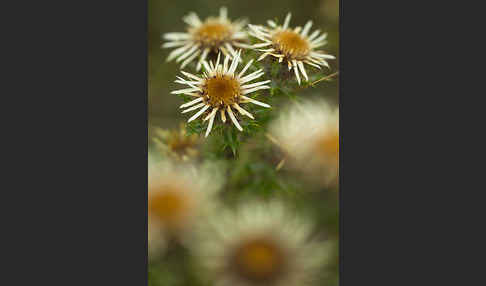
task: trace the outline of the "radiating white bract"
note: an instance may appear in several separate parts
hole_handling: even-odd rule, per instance
[[[270,134],[277,141],[280,146],[300,168],[319,175],[319,177],[327,181],[335,180],[338,174],[339,152],[339,109],[322,100],[309,100],[299,104],[294,104],[281,112],[278,118],[274,121],[270,127]]]
[[[276,286],[301,286],[312,285],[318,272],[328,258],[328,250],[325,242],[310,241],[310,236],[313,228],[309,221],[297,216],[286,208],[282,203],[273,201],[272,203],[254,202],[243,204],[236,211],[220,210],[208,219],[207,223],[199,227],[192,246],[205,271],[214,281],[214,285],[223,286],[251,286],[255,285]]]
[[[181,105],[180,108],[188,108],[181,112],[184,113],[199,110],[189,118],[188,123],[200,117],[205,121],[209,121],[205,136],[207,137],[210,133],[216,116],[220,114],[222,122],[226,122],[227,115],[235,127],[241,131],[243,130],[237,118],[238,114],[244,116],[254,119],[253,115],[241,106],[242,103],[252,103],[259,106],[270,108],[270,105],[256,100],[248,96],[250,94],[259,90],[270,89],[270,80],[255,82],[251,82],[261,77],[265,73],[260,69],[246,75],[245,74],[253,61],[248,62],[242,70],[238,73],[236,71],[241,58],[241,50],[238,50],[230,63],[230,56],[227,54],[221,63],[221,54],[219,54],[215,62],[202,61],[205,72],[199,76],[183,71],[182,73],[187,79],[180,77],[175,82],[189,86],[190,87],[170,92],[173,94],[183,94],[195,97],[195,99]]]
[[[301,75],[305,80],[309,80],[304,64],[306,64],[320,69],[322,65],[329,68],[328,59],[335,59],[334,56],[326,54],[321,51],[316,51],[316,49],[326,44],[327,33],[320,34],[320,29],[310,33],[312,21],[308,21],[303,28],[299,26],[292,30],[289,25],[292,13],[288,13],[282,26],[278,25],[272,20],[267,21],[269,27],[248,24],[250,30],[249,34],[262,42],[255,44],[251,47],[264,53],[257,60],[261,60],[270,55],[278,59],[279,62],[286,61],[289,71],[293,69],[297,80],[300,86],[301,80]]]
[[[175,164],[168,161],[154,161],[149,158],[148,181],[148,233],[149,257],[156,257],[164,251],[167,244],[168,240],[173,239],[183,242],[192,231],[194,225],[197,224],[202,216],[211,209],[213,196],[221,185],[222,179],[215,167],[209,164],[197,167],[189,164]]]
[[[168,55],[167,61],[176,60],[176,62],[181,62],[181,69],[198,57],[196,70],[199,71],[204,60],[212,53],[216,54],[220,52],[232,58],[237,48],[251,48],[251,46],[245,43],[248,37],[246,32],[243,29],[247,22],[246,20],[237,20],[233,22],[227,18],[227,9],[222,6],[219,17],[208,17],[205,21],[201,21],[197,15],[193,11],[183,18],[184,22],[188,24],[187,32],[183,33],[178,32],[172,33],[166,33],[163,37],[167,42],[163,43],[161,48],[177,48]]]

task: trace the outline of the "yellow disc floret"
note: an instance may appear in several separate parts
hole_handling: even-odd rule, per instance
[[[179,190],[175,188],[168,186],[164,188],[163,192],[156,194],[149,200],[149,204],[148,206],[150,214],[166,225],[169,226],[176,226],[185,215],[187,210],[190,206],[190,199]]]
[[[275,48],[289,58],[294,59],[300,59],[305,58],[308,54],[310,50],[310,46],[307,40],[305,39],[299,34],[290,30],[284,30],[278,32],[274,34],[272,38]]]
[[[226,75],[217,75],[207,79],[203,87],[203,95],[207,101],[213,108],[223,106],[223,107],[230,106],[235,103],[240,93],[240,86],[238,81],[233,77]]]
[[[232,33],[231,26],[227,24],[221,23],[217,21],[208,20],[199,27],[193,31],[195,39],[205,46],[216,48],[218,46],[223,42],[228,41],[231,37]]]
[[[321,136],[316,142],[315,150],[322,160],[327,160],[331,159],[334,160],[338,160],[339,154],[339,134],[338,130],[334,130],[333,132],[327,133]]]
[[[283,256],[280,249],[277,246],[274,241],[263,239],[255,239],[247,242],[240,246],[235,255],[236,269],[239,274],[246,279],[259,282],[269,281],[276,277],[282,270],[283,264]]]

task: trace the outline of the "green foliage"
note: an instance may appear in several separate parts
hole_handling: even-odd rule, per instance
[[[189,250],[178,244],[173,243],[170,247],[168,252],[162,257],[150,261],[148,269],[148,286],[211,286],[209,282],[203,280],[195,274],[198,273],[198,269],[193,257],[191,255]]]

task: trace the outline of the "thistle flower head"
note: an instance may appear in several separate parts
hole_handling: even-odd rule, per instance
[[[264,53],[257,60],[261,60],[270,55],[278,59],[279,62],[286,61],[289,70],[293,69],[299,85],[301,82],[301,74],[307,81],[309,80],[304,64],[306,64],[320,69],[322,65],[328,67],[327,59],[335,59],[335,57],[316,50],[318,48],[326,44],[327,33],[321,34],[319,30],[314,31],[313,33],[309,34],[312,25],[312,21],[308,21],[303,28],[298,26],[294,29],[288,28],[292,14],[288,13],[282,26],[278,25],[272,20],[267,21],[268,27],[249,24],[250,31],[250,35],[261,41],[251,47]]]
[[[219,17],[209,17],[202,22],[193,11],[182,19],[189,25],[186,33],[170,33],[164,34],[164,39],[168,41],[161,46],[164,48],[169,48],[178,47],[170,53],[167,59],[168,62],[176,58],[176,62],[182,62],[181,69],[191,62],[199,55],[199,59],[196,68],[198,72],[201,68],[202,62],[211,54],[217,55],[218,51],[231,58],[235,55],[235,48],[250,48],[250,46],[244,43],[247,39],[247,34],[242,30],[246,23],[243,19],[232,22],[227,18],[227,9],[222,6]]]
[[[176,165],[167,161],[152,163],[149,167],[148,212],[148,230],[149,252],[151,256],[160,253],[169,240],[174,239],[181,241],[186,237],[198,220],[211,206],[212,196],[220,185],[217,174],[210,172],[208,168],[196,167],[189,165]]]
[[[254,119],[254,116],[240,105],[244,103],[252,103],[260,106],[269,108],[269,105],[256,100],[248,96],[251,93],[259,90],[271,88],[267,84],[270,80],[251,83],[250,82],[262,76],[265,73],[260,69],[247,75],[245,73],[254,60],[249,61],[242,70],[238,73],[236,71],[241,54],[241,50],[239,50],[234,57],[230,65],[230,56],[227,54],[222,64],[220,62],[221,54],[219,54],[215,63],[203,61],[202,63],[205,69],[204,74],[198,76],[182,71],[182,73],[187,79],[180,77],[175,82],[189,86],[189,88],[173,91],[172,94],[185,94],[197,98],[180,106],[180,108],[188,108],[182,111],[183,114],[197,109],[201,109],[188,120],[188,123],[196,119],[204,113],[203,121],[209,121],[205,136],[208,136],[212,128],[214,120],[219,111],[223,123],[226,122],[226,113],[239,131],[243,130],[237,119],[237,114],[234,109],[241,115]]]
[[[300,168],[317,175],[327,183],[333,182],[337,179],[339,158],[339,112],[338,108],[333,108],[326,102],[322,100],[316,101],[307,101],[301,104],[294,105],[287,110],[282,112],[278,119],[274,122],[270,128],[270,132],[279,144]]]
[[[313,280],[315,274],[325,261],[327,255],[324,245],[320,243],[309,241],[312,229],[310,224],[305,220],[296,216],[281,204],[277,202],[266,204],[253,202],[242,206],[235,212],[225,212],[219,211],[217,216],[212,217],[209,222],[209,227],[199,229],[198,241],[196,251],[203,265],[215,281],[215,285],[228,286],[286,286],[309,285]]]
[[[197,157],[199,153],[198,149],[200,141],[197,134],[187,135],[185,126],[182,122],[178,129],[168,130],[164,130],[160,128],[155,128],[154,133],[153,140],[158,150],[164,154],[169,156],[174,159],[180,161],[189,161],[189,160]]]

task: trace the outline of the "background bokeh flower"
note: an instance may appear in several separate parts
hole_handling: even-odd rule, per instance
[[[200,138],[195,134],[189,135],[187,134],[185,124],[181,123],[178,128],[169,129],[155,128],[153,134],[152,140],[157,151],[167,156],[176,159],[174,160],[187,161],[192,160],[198,158],[199,152]]]
[[[167,244],[173,241],[178,243],[183,242],[187,235],[190,235],[194,227],[205,213],[209,211],[212,206],[212,200],[215,192],[219,189],[220,181],[217,175],[209,171],[208,166],[202,167],[189,164],[179,164],[168,161],[152,161],[149,166],[148,181],[148,226],[149,258],[156,257],[162,254]]]
[[[208,223],[200,228],[197,236],[196,251],[206,273],[214,279],[216,285],[225,286],[295,286],[299,285],[304,286],[314,283],[322,265],[326,264],[329,253],[325,243],[312,241],[313,230],[312,225],[309,221],[290,210],[280,202],[276,201],[268,202],[243,202],[235,211],[222,210],[207,218]]]
[[[325,100],[309,100],[290,105],[280,113],[279,118],[272,122],[269,135],[276,145],[277,145],[290,157],[288,161],[296,165],[296,167],[314,176],[323,183],[337,183],[339,164],[339,111],[337,107],[331,107]]]

